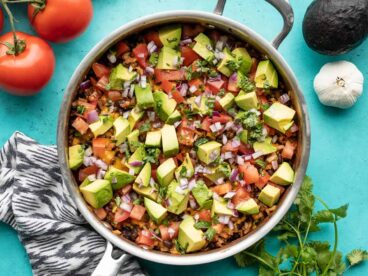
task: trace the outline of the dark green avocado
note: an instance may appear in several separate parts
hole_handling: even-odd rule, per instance
[[[333,55],[343,54],[351,50],[361,44],[367,36],[368,32],[368,0],[314,0],[308,8],[304,17],[303,24],[303,35],[306,42],[310,48],[322,54]]]

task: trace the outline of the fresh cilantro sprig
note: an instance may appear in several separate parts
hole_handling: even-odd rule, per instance
[[[291,210],[274,229],[278,239],[284,244],[275,256],[271,254],[265,249],[265,238],[250,248],[240,253],[235,256],[236,261],[239,266],[244,267],[256,264],[259,264],[259,275],[300,275],[304,276],[309,275],[341,275],[350,268],[368,259],[368,252],[361,249],[355,249],[346,255],[349,265],[347,268],[342,253],[337,250],[338,238],[338,232],[337,221],[342,218],[346,217],[348,205],[343,205],[337,208],[332,209],[320,198],[312,193],[313,184],[309,177],[305,177],[303,184]],[[324,223],[332,223],[334,228],[334,241],[333,245],[325,241],[318,241],[310,240],[309,234],[312,232],[320,231],[320,225]],[[315,211],[315,202],[318,201],[323,205],[324,209],[319,211]]]

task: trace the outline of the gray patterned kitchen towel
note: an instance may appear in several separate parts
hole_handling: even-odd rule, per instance
[[[16,132],[4,146],[0,152],[0,220],[12,226],[18,233],[20,239],[25,247],[30,259],[34,275],[90,275],[101,259],[106,246],[105,240],[90,228],[78,211],[65,185],[62,180],[57,158],[57,152],[55,147],[43,146],[21,133]],[[145,275],[140,268],[136,260],[130,258],[121,268],[119,275]]]

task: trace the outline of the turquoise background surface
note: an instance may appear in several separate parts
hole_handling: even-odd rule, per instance
[[[310,50],[306,45],[302,37],[301,26],[304,13],[310,1],[291,0],[295,13],[295,24],[291,33],[280,47],[280,51],[294,71],[299,81],[307,101],[312,127],[312,148],[308,171],[315,184],[314,191],[328,202],[330,206],[338,206],[344,203],[349,203],[349,217],[339,222],[340,238],[339,249],[345,253],[356,247],[368,248],[367,222],[368,218],[368,168],[368,107],[367,83],[365,86],[365,92],[354,107],[348,110],[339,110],[322,106],[319,102],[313,90],[313,78],[324,63],[335,60],[349,60],[356,64],[367,79],[368,73],[368,41],[347,55],[336,57],[322,56]],[[57,117],[64,89],[75,68],[87,52],[101,39],[116,28],[129,21],[142,16],[165,10],[186,9],[213,11],[216,0],[140,0],[94,0],[95,13],[93,21],[87,31],[79,38],[67,44],[53,45],[57,61],[55,73],[51,82],[40,94],[27,98],[16,97],[0,92],[0,146],[6,141],[14,131],[19,130],[45,144],[55,144]],[[270,40],[277,34],[283,24],[278,13],[264,1],[256,0],[228,0],[224,15],[245,24]],[[0,274],[5,276],[10,275],[32,275],[26,252],[18,240],[16,233],[4,224],[0,224]],[[143,267],[152,275],[187,275],[193,272],[197,275],[256,275],[256,269],[238,269],[232,257],[225,260],[210,264],[190,267],[166,266],[142,261]],[[24,6],[16,6],[15,15],[18,21],[17,26],[19,30],[32,33],[26,17],[26,10]],[[331,226],[326,226],[321,233],[312,237],[331,241],[333,232]],[[368,275],[368,263],[349,271],[348,275]],[[276,249],[278,245],[271,245]]]

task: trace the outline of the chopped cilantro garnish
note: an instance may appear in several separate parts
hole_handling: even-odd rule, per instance
[[[197,139],[194,144],[195,151],[196,149],[197,151],[199,146],[208,142],[209,142],[209,139],[204,137]]]
[[[246,76],[244,75],[238,74],[239,79],[238,84],[238,85],[243,91],[248,92],[254,91],[255,87],[251,80]]]
[[[260,159],[258,159],[254,162],[262,168],[265,168],[266,166],[266,162]]]
[[[203,221],[199,221],[195,223],[194,226],[197,229],[207,229],[211,227],[211,222]]]
[[[148,122],[146,122],[142,124],[139,128],[139,130],[141,133],[149,131],[151,128],[151,124]]]
[[[85,106],[81,105],[78,105],[76,109],[77,113],[80,114],[84,114],[85,110],[86,110]]]
[[[153,52],[150,56],[149,60],[148,60],[150,65],[152,66],[156,66],[158,62],[158,54],[157,52]]]
[[[208,241],[212,241],[216,234],[216,230],[213,228],[211,227],[210,226],[204,234],[206,238]]]
[[[121,203],[122,202],[120,197],[118,196],[116,196],[115,199],[116,206],[118,206],[119,207]]]
[[[242,60],[228,60],[226,64],[226,65],[229,69],[233,71],[237,71],[240,67],[242,63]]]
[[[184,246],[183,246],[176,240],[174,240],[176,248],[179,253],[183,255],[185,254],[187,249],[189,245],[188,243]]]
[[[142,204],[143,201],[142,198],[138,198],[134,200],[133,203],[134,205],[138,205]]]
[[[149,162],[155,164],[157,164],[158,160],[158,158],[161,152],[160,149],[156,148],[147,148],[146,150],[146,154],[144,158],[144,161]]]
[[[187,177],[187,168],[184,166],[183,165],[180,171],[180,176],[184,178]]]

